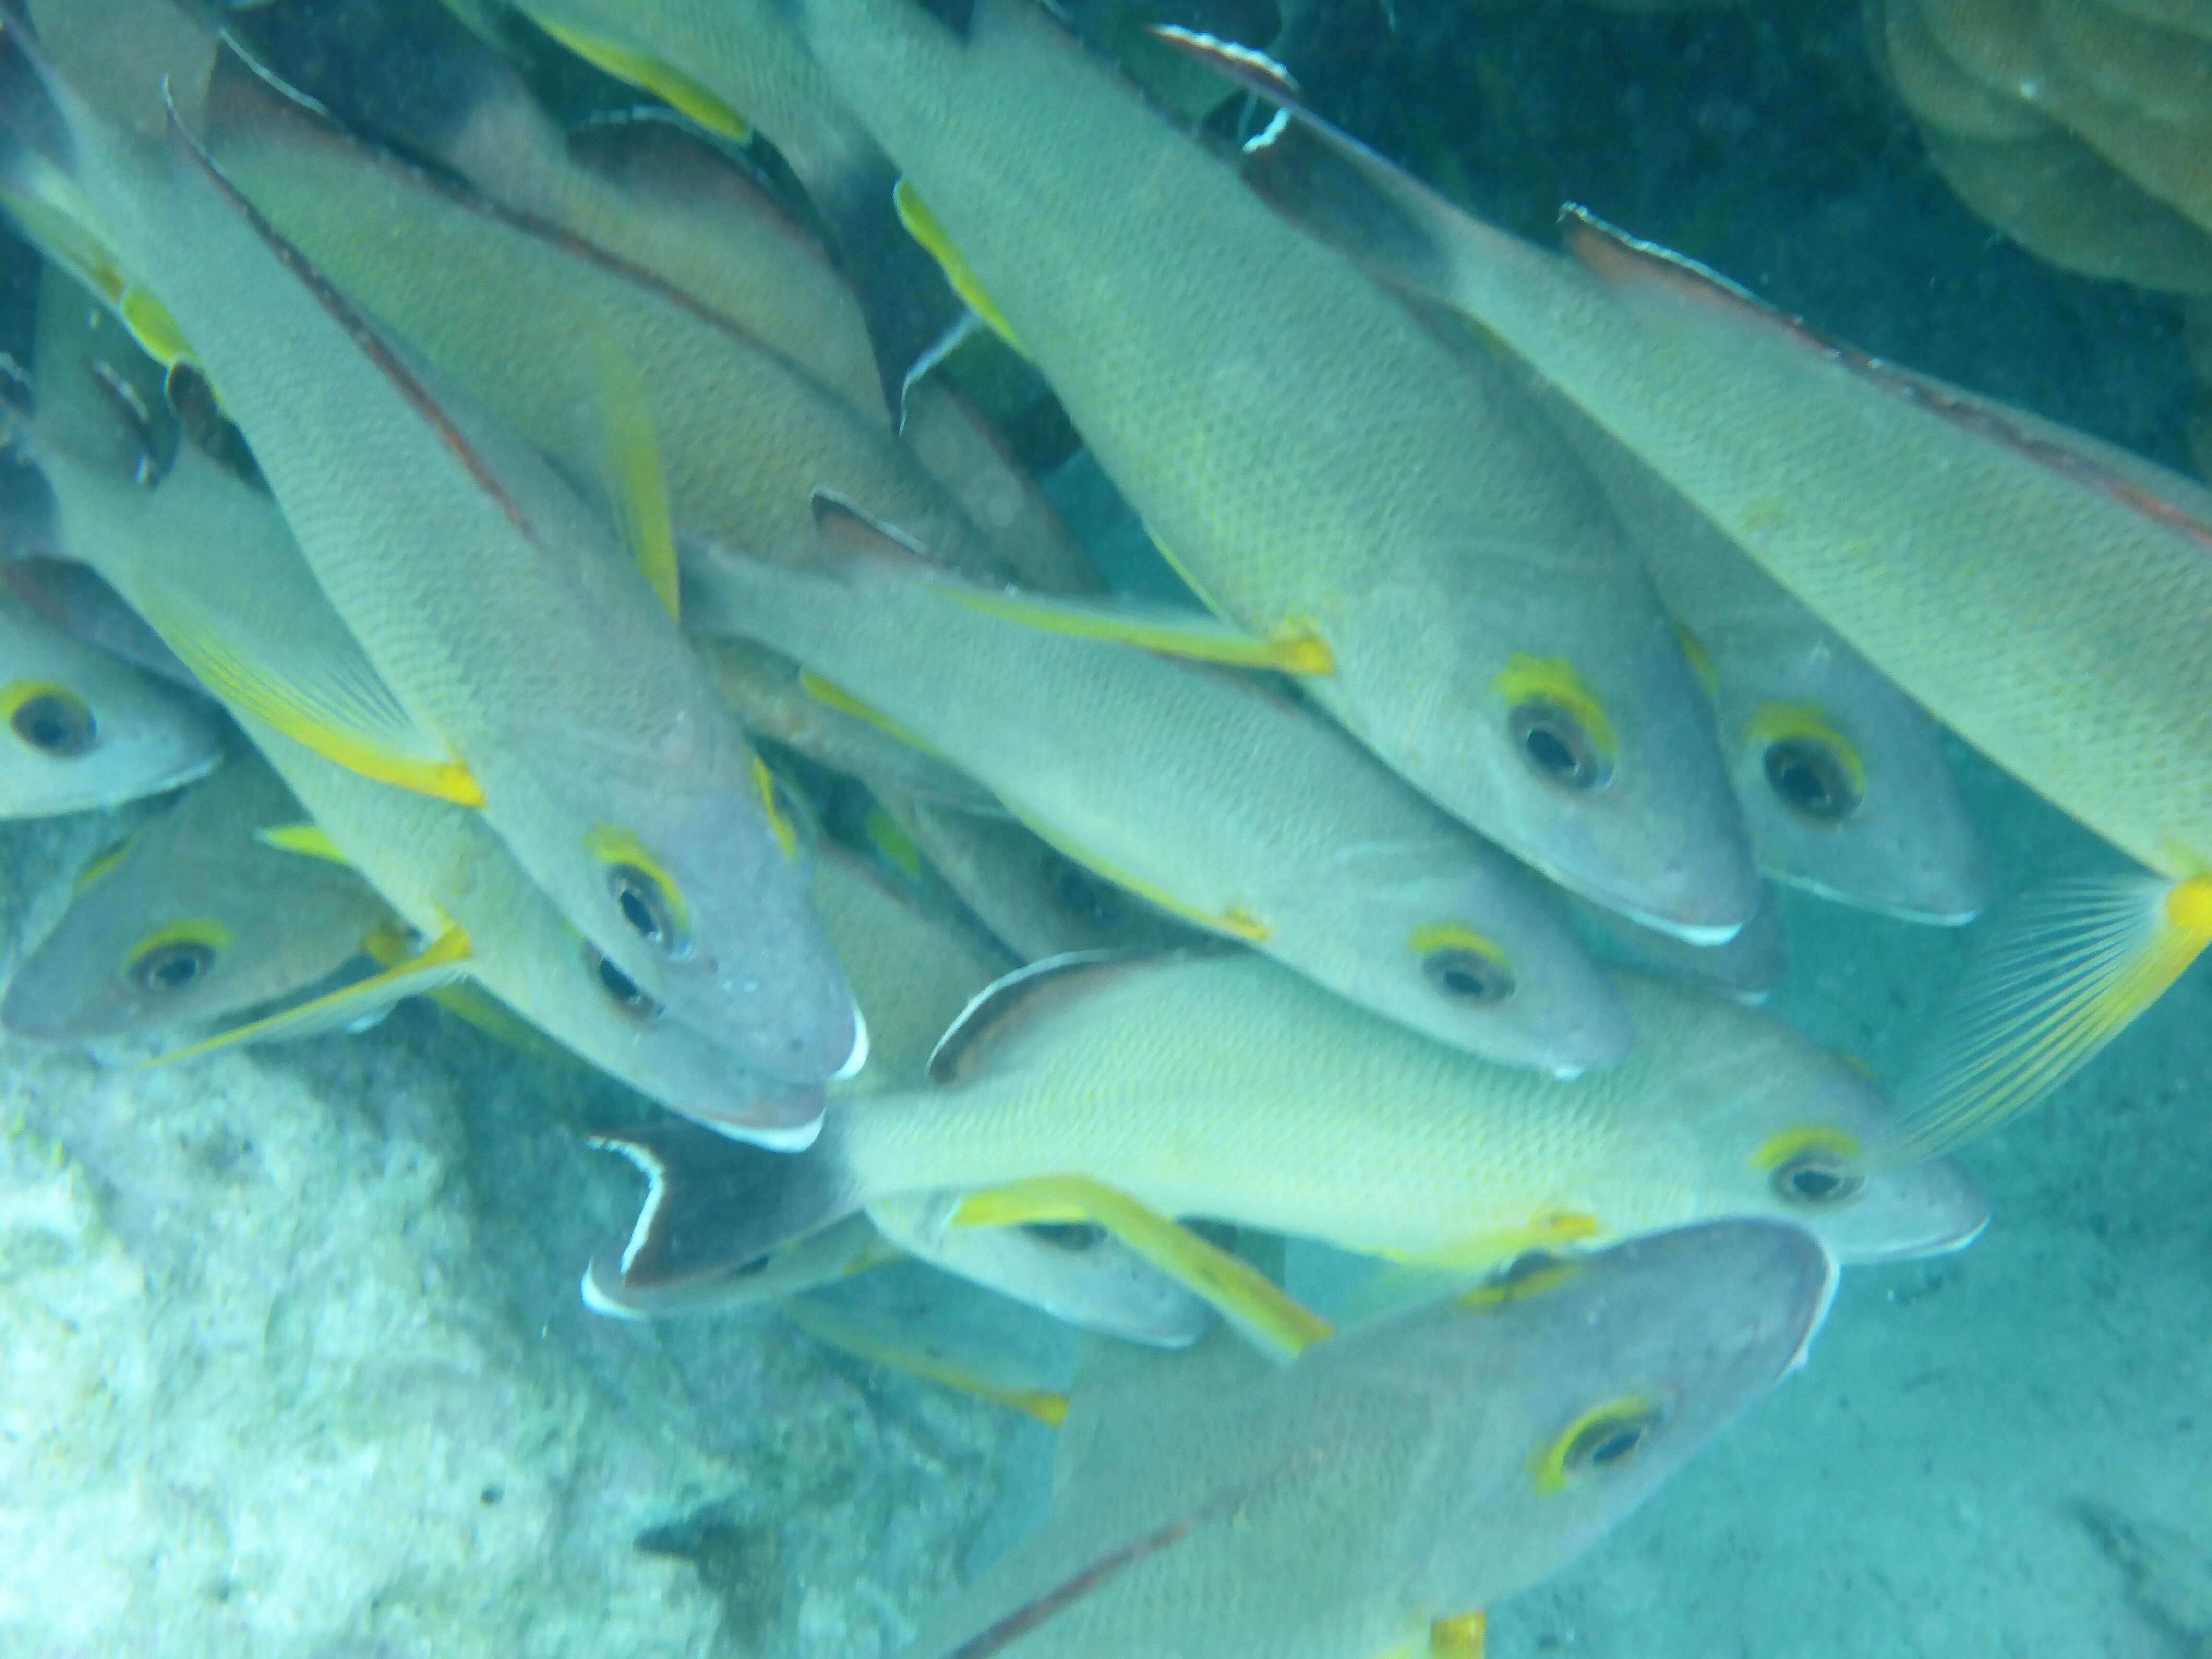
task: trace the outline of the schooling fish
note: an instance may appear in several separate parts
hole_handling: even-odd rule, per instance
[[[604,388],[610,357],[635,379],[641,416],[649,425],[676,531],[774,557],[804,556],[811,548],[809,492],[828,488],[925,535],[954,563],[988,561],[988,544],[947,490],[901,446],[880,412],[867,414],[793,360],[629,261],[622,245],[605,249],[456,190],[349,137],[226,52],[216,60],[208,101],[208,151],[226,178],[333,283],[488,412],[555,459],[568,476],[595,482],[611,472]]]
[[[324,861],[301,859],[262,843],[255,832],[298,823],[305,814],[259,757],[241,754],[83,873],[68,911],[18,969],[0,1006],[0,1024],[17,1037],[84,1042],[209,1021],[304,992],[360,953],[372,932],[395,925],[389,908],[358,875]]]
[[[1956,1145],[2022,1109],[2083,1064],[2161,994],[2212,940],[2212,497],[2201,486],[2083,435],[1825,339],[1701,267],[1569,210],[1567,259],[1487,227],[1302,107],[1286,82],[1254,55],[1186,36],[1183,44],[1297,118],[1282,139],[1247,160],[1246,177],[1299,222],[1415,295],[1461,310],[1647,466],[1923,708],[2035,791],[2146,867],[2145,872],[2067,884],[2022,907],[1949,1018],[1887,1158],[1904,1158]]]
[[[13,77],[5,114],[19,133],[44,116],[61,124],[70,169],[126,268],[151,272],[247,439],[316,578],[374,674],[372,685],[334,678],[334,665],[284,652],[285,635],[262,635],[263,655],[243,655],[188,611],[148,615],[188,663],[265,720],[368,775],[482,808],[523,866],[630,985],[763,1073],[803,1087],[860,1064],[866,1038],[766,798],[765,776],[654,590],[579,500],[526,447],[440,398],[298,254],[238,199],[178,128],[167,151],[142,147],[46,73]],[[672,539],[655,505],[650,438],[617,394],[610,398],[611,442],[625,457],[635,539],[653,569],[672,570]]]
[[[1571,435],[1638,546],[1709,688],[1732,779],[1763,874],[1830,898],[1902,919],[1954,927],[1970,921],[1992,900],[1995,881],[1969,810],[1950,772],[1935,723],[1689,503],[1570,409],[1559,409]]]
[[[568,1048],[662,1103],[733,1133],[784,1146],[811,1139],[823,1103],[819,1089],[775,1085],[746,1072],[732,1052],[672,1018],[565,921],[481,813],[426,794],[374,781],[288,738],[240,704],[232,709],[320,830],[289,826],[276,838],[293,851],[338,858],[359,872],[428,943],[422,951],[373,979],[215,1039],[219,1042],[329,1028],[404,996],[470,978]],[[356,647],[308,572],[275,503],[187,445],[157,488],[148,491],[125,475],[85,466],[33,435],[26,441],[55,495],[64,544],[82,549],[121,594],[150,615],[204,618],[249,653],[271,631],[315,652],[356,686],[376,685],[367,667],[349,665]]]
[[[1107,73],[1033,0],[976,0],[958,34],[910,0],[793,0],[795,26],[829,79],[900,167],[939,246],[956,249],[1160,545],[1211,608],[1310,678],[1310,694],[1443,807],[1568,886],[1655,923],[1707,939],[1726,938],[1752,914],[1756,877],[1703,702],[1644,574],[1582,470],[1500,371],[1461,359],[1354,267],[1270,216],[1221,161]],[[1129,636],[1172,647],[1172,630],[1153,622]]]
[[[1499,1304],[1449,1298],[1321,1345],[1286,1371],[1272,1370],[1222,1335],[1188,1356],[1091,1348],[1073,1388],[1049,1516],[1041,1528],[931,1614],[907,1659],[1106,1659],[1106,1656],[1206,1654],[1208,1659],[1331,1659],[1449,1651],[1454,1632],[1480,1631],[1480,1611],[1539,1581],[1596,1542],[1802,1360],[1831,1300],[1834,1268],[1816,1242],[1792,1227],[1741,1220],[1686,1229],[1601,1252],[1539,1291]]]
[[[205,703],[80,641],[17,602],[0,596],[0,817],[44,817],[105,807],[181,787],[215,769],[224,755],[221,724]]]
[[[974,1004],[932,1057],[932,1091],[878,1095],[839,1107],[803,1157],[775,1159],[669,1125],[624,1131],[663,1175],[622,1279],[634,1292],[763,1253],[888,1194],[951,1188],[975,1194],[957,1216],[963,1224],[1093,1219],[1120,1231],[1120,1203],[1316,1238],[1354,1252],[1473,1270],[1538,1249],[1596,1243],[1721,1216],[1770,1217],[1809,1227],[1844,1262],[1893,1260],[1960,1248],[1984,1224],[1984,1201],[1962,1176],[1939,1161],[1863,1176],[1850,1161],[1887,1127],[1880,1094],[1853,1066],[1754,1011],[1660,981],[1622,974],[1616,981],[1643,1039],[1622,1064],[1571,1084],[1484,1063],[1364,1012],[1259,956],[1130,963],[1061,959],[1011,975]],[[1243,1314],[1240,1289],[1224,1291],[1194,1267],[1186,1283],[1226,1311]]]
[[[1527,874],[1408,787],[1332,723],[1283,697],[1205,668],[1103,642],[1018,626],[975,607],[995,595],[944,574],[842,507],[823,504],[823,555],[842,574],[800,570],[702,549],[686,566],[694,630],[744,632],[803,662],[837,696],[855,699],[990,788],[1008,811],[1073,859],[1200,927],[1250,943],[1341,994],[1443,1042],[1510,1062],[1566,1072],[1610,1064],[1627,1049],[1632,1033],[1610,992]]]
[[[672,76],[690,83],[737,119],[766,135],[801,184],[861,302],[882,373],[884,405],[896,410],[907,384],[958,339],[965,314],[929,257],[899,233],[893,198],[897,173],[779,21],[773,0],[528,0],[517,8],[568,46],[620,77],[659,92]]]

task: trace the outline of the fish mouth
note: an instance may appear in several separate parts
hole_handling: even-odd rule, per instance
[[[1918,925],[1947,927],[1965,927],[1978,919],[1988,908],[1988,901],[1977,902],[1966,908],[1942,908],[1904,902],[1881,902],[1796,873],[1766,870],[1765,874],[1778,883],[1863,913]]]

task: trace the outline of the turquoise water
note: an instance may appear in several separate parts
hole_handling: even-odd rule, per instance
[[[582,1139],[636,1116],[639,1101],[585,1069],[508,1049],[416,1000],[368,1029],[144,1068],[159,1043],[0,1044],[0,1651],[32,1657],[667,1655],[868,1659],[900,1651],[941,1595],[1018,1543],[1047,1506],[1052,1433],[998,1407],[830,1350],[768,1309],[645,1324],[595,1316],[576,1294],[584,1264],[632,1226],[640,1182]],[[2179,1659],[2212,1651],[2212,979],[2201,966],[2038,1112],[1957,1155],[1989,1193],[1990,1228],[1964,1254],[1849,1272],[1809,1361],[1611,1535],[1555,1576],[1491,1609],[1492,1656],[2051,1656]],[[1456,170],[1469,198],[1503,224],[1540,237],[1564,199],[1706,261],[1827,332],[2182,467],[2198,399],[2172,298],[2055,270],[1974,216],[1931,169],[1911,122],[1866,59],[1856,7],[1768,0],[1735,11],[1627,18],[1571,3],[1398,3],[1394,12],[1323,3],[1298,17],[1283,50],[1315,97],[1394,151]],[[1974,933],[1896,922],[1783,890],[1791,968],[1766,1010],[1896,1080],[1969,959]],[[334,108],[385,106],[436,82],[441,14],[392,0],[281,0],[252,23]],[[848,1299],[1018,1369],[1064,1376],[1077,1349],[1065,1328],[927,1268],[903,1263],[848,1287]],[[0,826],[0,980],[55,923],[85,862],[158,810],[143,804]],[[1954,741],[1948,748],[2007,893],[2112,860],[2087,833]],[[1134,521],[1079,460],[1054,477],[1061,510],[1124,586],[1158,584]],[[1000,410],[1024,459],[1062,468],[1070,436],[1018,377]],[[622,100],[608,82],[539,64],[546,95],[570,112]],[[26,358],[35,257],[11,241],[8,319]]]

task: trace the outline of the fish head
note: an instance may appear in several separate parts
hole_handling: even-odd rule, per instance
[[[1534,559],[1461,601],[1462,618],[1436,596],[1379,584],[1359,600],[1359,632],[1413,641],[1455,620],[1461,639],[1498,642],[1460,652],[1439,677],[1433,655],[1382,647],[1368,664],[1349,639],[1338,642],[1333,710],[1440,805],[1562,885],[1650,926],[1705,944],[1729,939],[1757,909],[1758,880],[1745,829],[1720,757],[1711,712],[1655,599],[1644,589],[1592,597],[1580,575]],[[1361,681],[1392,671],[1427,676],[1421,686],[1363,686]],[[1387,700],[1399,711],[1386,723],[1361,714]],[[1514,618],[1509,635],[1496,626],[1498,616]],[[1485,571],[1510,562],[1489,558]]]
[[[211,770],[223,757],[222,730],[210,708],[56,631],[42,619],[9,605],[0,616],[0,817],[38,817],[103,807],[179,787]]]
[[[791,799],[750,750],[702,737],[693,757],[616,752],[579,740],[563,768],[545,778],[557,821],[570,836],[563,867],[575,872],[568,915],[601,954],[599,961],[744,1066],[767,1078],[804,1085],[856,1073],[866,1057],[865,1027],[823,928],[807,899],[804,835]]]
[[[1891,1113],[1881,1092],[1853,1061],[1779,1033],[1737,1073],[1741,1083],[1729,1100],[1698,1127],[1705,1180],[1699,1212],[1762,1216],[1807,1228],[1847,1266],[1892,1261],[1952,1251],[1972,1243],[1988,1222],[1988,1202],[1976,1183],[1955,1165],[1939,1159],[1895,1168],[1872,1162],[1867,1153],[1885,1144]]]
[[[1365,940],[1358,988],[1362,1001],[1413,1029],[1488,1059],[1565,1075],[1612,1065],[1627,1054],[1635,1033],[1620,999],[1539,885],[1510,861],[1466,836],[1333,848],[1320,867],[1301,871],[1302,890],[1291,903],[1267,906],[1271,915],[1320,906],[1340,938]]]
[[[1830,1304],[1837,1273],[1831,1255],[1803,1229],[1763,1220],[1707,1223],[1632,1242],[1522,1276],[1520,1293],[1501,1297],[1486,1290],[1452,1298],[1372,1329],[1376,1337],[1401,1332],[1399,1361],[1450,1377],[1483,1402],[1438,1458],[1417,1575],[1425,1604],[1452,1608],[1482,1605],[1548,1574],[1607,1532],[1802,1359]]]
[[[1887,915],[1948,926],[1967,922],[1992,899],[1994,878],[1978,832],[1942,750],[1940,736],[1930,721],[1854,658],[1841,659],[1833,647],[1816,642],[1765,666],[1755,699],[1723,686],[1718,702],[1728,762],[1763,871],[1830,898]]]

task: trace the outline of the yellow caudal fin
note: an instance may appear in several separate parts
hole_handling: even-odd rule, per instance
[[[750,143],[753,129],[744,117],[709,89],[672,65],[595,33],[536,18],[540,27],[568,50],[613,77],[653,94],[706,131],[738,145]]]
[[[503,1045],[543,1062],[580,1066],[576,1056],[515,1012],[471,979],[463,978],[427,988],[425,994],[445,1011]],[[364,951],[384,969],[396,969],[412,960],[414,939],[410,931],[393,919],[374,928],[363,941]]]
[[[476,781],[447,747],[416,725],[349,637],[340,645],[325,630],[310,629],[294,637],[270,627],[249,647],[179,585],[146,597],[145,619],[214,695],[335,763],[380,782],[467,806],[482,805],[483,796]]]
[[[1326,641],[1310,627],[1294,623],[1273,638],[1258,638],[1205,613],[1119,601],[1088,601],[1046,597],[948,580],[940,585],[947,595],[975,610],[1008,622],[1058,635],[1115,643],[1198,661],[1302,676],[1328,675],[1334,671],[1334,656]]]
[[[990,1375],[981,1365],[956,1359],[909,1339],[890,1323],[810,1297],[794,1297],[782,1305],[785,1316],[817,1341],[861,1359],[883,1365],[1022,1413],[1055,1429],[1065,1420],[1069,1403],[1066,1394],[1039,1383],[1017,1382]]]
[[[1026,356],[1026,351],[1000,309],[985,289],[966,258],[910,183],[902,177],[894,187],[893,203],[899,222],[908,233],[936,262],[956,294],[1006,344]]]
[[[1240,1333],[1272,1357],[1286,1363],[1334,1333],[1332,1325],[1282,1291],[1255,1267],[1119,1190],[1085,1176],[1052,1176],[1030,1180],[970,1195],[955,1213],[954,1225],[966,1227],[1089,1220],[1103,1228],[1142,1258],[1213,1307]]]
[[[1893,1166],[1942,1153],[1999,1127],[2069,1079],[2160,995],[2212,941],[2212,875],[2176,882],[2144,873],[2073,881],[2028,896],[2000,921],[1899,1096],[1899,1117],[1893,1137],[1871,1154],[1877,1163]]]
[[[264,827],[254,832],[254,839],[270,848],[348,866],[351,861],[319,825],[307,822]]]
[[[305,1037],[343,1029],[410,995],[428,994],[466,975],[471,949],[466,933],[453,927],[422,952],[380,973],[295,1007],[225,1031],[203,1042],[157,1056],[149,1065],[171,1064],[243,1042]]]
[[[602,336],[600,380],[605,419],[605,465],[608,495],[626,547],[672,619],[680,620],[678,558],[667,489],[643,380],[635,363],[610,340]]]

